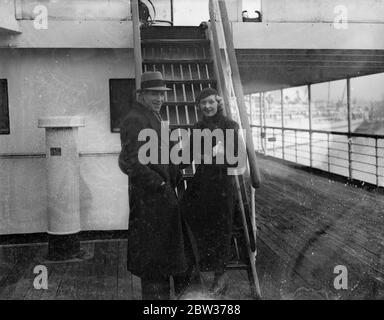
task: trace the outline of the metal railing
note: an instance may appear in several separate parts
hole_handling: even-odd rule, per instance
[[[253,125],[251,125],[256,150],[271,156],[294,162],[300,164],[344,176],[352,180],[358,180],[378,186],[384,186],[384,136],[367,134],[293,128]]]

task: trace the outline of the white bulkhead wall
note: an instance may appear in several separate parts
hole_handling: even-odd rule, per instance
[[[346,9],[347,18],[349,22],[380,23],[384,23],[384,0],[320,0],[261,0],[261,4],[264,22],[311,22],[315,23],[328,22],[333,23],[336,16],[344,12],[343,10]]]
[[[81,230],[113,230],[126,229],[128,220],[128,179],[119,169],[117,161],[121,147],[119,133],[111,133],[110,121],[109,78],[134,78],[133,50],[129,49],[0,49],[0,78],[7,79],[8,86],[10,121],[10,135],[0,135],[0,234],[45,232],[47,220],[46,177],[45,159],[40,156],[45,153],[44,129],[37,127],[38,118],[50,116],[84,116],[86,126],[79,129],[81,220]]]
[[[40,5],[44,5],[47,9],[49,19],[56,20],[118,20],[122,21],[127,20],[131,20],[130,0],[63,0],[55,1],[33,0],[15,0],[17,11],[17,19],[33,20],[35,16],[35,8]]]
[[[199,25],[203,21],[209,21],[209,0],[174,0],[174,21],[175,25]],[[230,21],[241,21],[242,17],[242,0],[225,0]]]

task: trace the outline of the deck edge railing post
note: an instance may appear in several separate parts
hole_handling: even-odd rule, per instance
[[[312,169],[313,165],[313,141],[312,122],[312,108],[311,104],[312,102],[311,91],[311,87],[309,84],[307,89],[308,93],[308,116],[309,134],[309,143],[310,161],[310,166]]]
[[[285,134],[285,128],[282,128],[282,140],[283,156],[283,160],[285,160],[285,136],[284,138]]]
[[[346,79],[347,83],[347,113],[348,133],[348,157],[349,175],[349,179],[352,180],[352,173],[353,175],[352,168],[352,136],[350,135],[351,133],[351,114],[350,93],[350,78],[348,78]]]
[[[262,149],[264,152],[265,155],[266,153],[263,142],[263,138],[265,135],[263,137],[263,132],[265,132],[265,127],[263,130],[263,107],[262,105],[263,101],[263,97],[264,93],[260,93],[259,100],[259,108],[260,128],[260,144],[261,142]],[[265,123],[264,124],[265,126]]]
[[[253,95],[252,93],[248,96],[250,97],[249,102],[249,119],[251,131],[251,136],[253,141],[253,130],[254,132],[252,125],[253,125],[252,120],[253,122],[253,114],[252,110],[253,104]],[[256,148],[255,149],[256,151]]]
[[[282,144],[282,159],[285,159],[284,140],[285,140],[284,137],[284,104],[283,93],[283,89],[281,89],[281,129],[282,127],[281,132],[282,138],[281,136]]]
[[[349,179],[352,180],[352,138],[348,133],[348,165],[349,175]]]
[[[328,172],[332,172],[330,170],[330,135],[331,134],[327,133],[327,160],[328,168]]]
[[[294,130],[295,136],[295,158],[296,164],[298,159],[297,143],[297,130]]]
[[[379,187],[379,169],[378,152],[378,140],[379,139],[375,138],[375,154],[376,170],[376,186]]]

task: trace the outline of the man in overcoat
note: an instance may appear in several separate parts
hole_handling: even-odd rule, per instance
[[[141,79],[141,88],[138,92],[139,96],[137,102],[130,106],[130,110],[122,123],[120,134],[122,150],[119,156],[119,166],[122,171],[129,176],[130,215],[129,220],[127,260],[127,267],[130,272],[141,278],[143,299],[170,299],[170,276],[182,276],[188,267],[185,250],[185,241],[183,231],[183,224],[175,191],[177,168],[171,164],[160,164],[161,146],[161,131],[163,123],[160,114],[160,108],[164,101],[165,91],[170,90],[166,87],[161,72],[144,72]],[[139,150],[147,141],[139,141],[139,133],[145,129],[151,129],[156,132],[158,139],[158,152],[159,158],[157,163],[143,164],[140,158]]]

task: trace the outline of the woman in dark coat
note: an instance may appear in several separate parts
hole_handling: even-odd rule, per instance
[[[212,290],[216,293],[223,293],[227,285],[224,276],[226,265],[231,257],[231,239],[233,220],[235,189],[235,179],[233,175],[228,175],[228,169],[229,165],[218,161],[218,155],[221,153],[225,155],[226,138],[225,133],[227,129],[234,129],[234,150],[236,156],[237,146],[238,124],[223,115],[222,99],[218,95],[217,91],[211,88],[206,88],[200,93],[197,102],[204,117],[194,125],[193,129],[208,130],[222,129],[224,133],[224,141],[219,141],[213,136],[212,141],[213,152],[212,159],[212,164],[203,163],[197,166],[195,175],[191,180],[180,202],[181,209],[195,238],[199,256],[199,264],[201,271],[215,271],[215,278]],[[193,139],[191,139],[190,148],[195,160],[197,155],[203,158],[204,147],[198,155],[193,150]],[[194,137],[191,130],[191,137]]]

